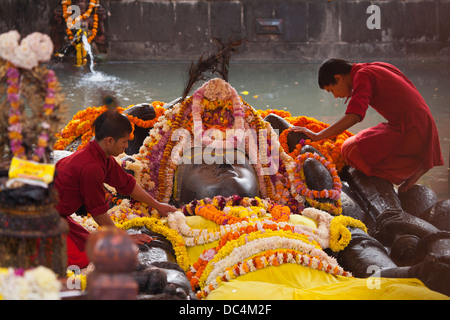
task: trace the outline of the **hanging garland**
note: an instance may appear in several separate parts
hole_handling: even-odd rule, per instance
[[[24,69],[19,69],[9,62],[6,62],[6,73],[7,97],[5,102],[9,104],[7,121],[8,127],[9,148],[12,157],[31,160],[38,162],[48,162],[51,149],[49,143],[53,144],[54,138],[53,133],[56,127],[60,125],[61,116],[55,114],[55,110],[63,111],[62,101],[62,97],[59,93],[59,83],[53,70],[49,70],[44,67],[35,67],[32,72]],[[28,116],[22,112],[24,102],[21,97],[25,98],[33,116]],[[37,94],[39,91],[43,91],[41,95]],[[35,85],[40,81],[41,85]]]
[[[98,19],[97,8],[99,5],[99,0],[90,0],[88,8],[84,14],[78,16],[71,21],[72,25],[80,23],[89,19],[91,15],[92,11],[94,11],[93,17],[94,21],[92,31],[91,29],[91,34],[88,38],[88,42],[91,43],[96,36],[98,29]],[[68,19],[73,15],[67,12],[68,7],[72,4],[72,0],[62,0],[63,17],[65,21],[67,26]],[[66,33],[69,39],[69,40],[73,40],[74,36],[71,28],[66,28]]]
[[[13,156],[24,159],[26,158],[25,151],[23,144],[22,125],[21,121],[22,115],[21,115],[19,99],[20,99],[19,84],[20,71],[11,64],[7,62],[7,82],[8,86],[7,93],[7,101],[9,102],[10,106],[8,114],[8,124],[9,122],[8,134],[10,141],[10,149]]]

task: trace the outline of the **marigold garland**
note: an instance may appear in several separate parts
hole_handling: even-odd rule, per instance
[[[333,164],[322,157],[315,153],[306,152],[306,153],[299,155],[296,162],[297,164],[296,170],[294,170],[296,192],[306,197],[306,200],[314,207],[324,210],[333,214],[338,215],[342,213],[342,205],[340,199],[342,185],[341,181]],[[303,169],[303,164],[307,158],[312,158],[322,163],[329,172],[333,181],[333,189],[329,190],[312,190],[307,187],[305,180],[306,180]],[[334,204],[326,202],[321,202],[316,199],[329,199],[334,201]]]
[[[97,8],[99,5],[99,0],[90,0],[89,5],[87,9],[83,14],[78,16],[70,22],[73,24],[73,25],[82,21],[83,20],[88,20],[93,10],[94,10],[93,20],[94,19],[93,25],[93,29],[91,30],[91,34],[88,38],[88,42],[91,43],[96,36],[98,29],[98,19]],[[68,7],[71,5],[72,1],[70,0],[62,0],[63,17],[65,21],[67,27],[68,18],[73,15],[67,12]],[[69,40],[73,40],[74,36],[71,28],[66,28],[66,32]]]
[[[341,153],[341,148],[345,140],[353,134],[347,130],[333,137],[319,141],[312,141],[309,139],[304,140],[304,144],[310,145],[320,152],[330,161],[335,165],[339,173],[345,165],[346,165]],[[288,122],[295,126],[305,127],[314,132],[319,132],[328,127],[329,125],[313,118],[304,116],[300,116],[298,117],[284,117]],[[287,142],[287,136],[289,132],[288,130],[284,130],[280,135],[280,143],[287,154],[288,153],[294,160],[300,153],[303,144],[297,144],[296,149],[289,153],[289,148]]]
[[[115,225],[120,229],[127,230],[131,228],[138,228],[145,227],[150,230],[157,233],[162,235],[169,241],[170,241],[175,252],[178,265],[184,270],[186,271],[189,269],[190,263],[189,257],[188,257],[185,244],[183,237],[179,235],[176,231],[169,228],[165,226],[161,220],[157,218],[142,217],[140,218],[135,218],[124,223]]]
[[[201,216],[208,220],[216,223],[219,227],[212,229],[192,229],[186,223],[183,212],[176,212],[170,215],[167,220],[169,227],[179,232],[185,238],[186,246],[193,246],[212,242],[219,239],[229,232],[235,232],[245,227],[247,231],[251,230],[256,231],[253,224],[258,224],[262,222],[262,226],[275,230],[282,229],[294,232],[301,229],[287,223],[291,213],[288,206],[275,205],[269,208],[267,205],[245,207],[240,205],[234,206],[227,201],[225,197],[217,196],[210,204],[204,204],[204,200],[199,201],[193,210],[195,211],[196,215]],[[262,202],[260,198],[256,200],[251,198],[244,199],[243,202],[252,203],[260,201]],[[308,229],[309,234],[312,235],[311,230]],[[224,209],[221,211],[217,206]],[[219,202],[215,199],[220,199]]]
[[[10,142],[10,149],[14,157],[22,158],[26,158],[25,149],[22,142],[23,137],[22,132],[22,125],[21,121],[22,115],[20,109],[20,101],[19,103],[20,95],[19,89],[20,81],[20,72],[15,66],[8,62],[7,65],[7,81],[8,85],[7,94],[7,99],[10,104],[10,107],[8,113],[9,118],[8,119],[9,126],[8,131],[9,131],[8,135]]]
[[[342,215],[333,218],[330,225],[330,241],[329,246],[333,251],[337,252],[342,250],[346,248],[349,243],[351,239],[351,233],[348,229],[348,227],[352,227],[361,229],[367,233],[367,229],[365,225],[360,221],[352,218],[348,216],[342,216]]]
[[[243,270],[242,274],[264,268],[269,265],[278,265],[284,262],[284,257],[280,256],[275,262],[272,257],[266,264],[260,258],[265,256],[264,252],[272,250],[289,249],[298,252],[298,259],[294,260],[290,259],[285,261],[291,263],[299,263],[308,267],[345,276],[352,276],[338,265],[335,259],[329,256],[318,247],[308,241],[304,236],[285,231],[277,231],[265,230],[264,232],[259,231],[248,234],[243,234],[236,239],[229,241],[222,247],[217,252],[212,259],[207,262],[198,279],[198,287],[202,290],[198,295],[199,298],[205,298],[207,294],[219,286],[222,281],[227,281],[232,278],[230,270],[237,270],[233,267],[251,260],[255,263],[255,268],[250,268],[248,270]],[[238,276],[242,272],[237,272],[233,275]],[[271,251],[269,256],[273,256]],[[226,277],[227,273],[230,278]]]
[[[218,246],[214,248],[206,249],[195,263],[191,267],[187,275],[194,290],[199,286],[199,279],[209,261],[217,254],[217,252],[229,242],[237,239],[245,234],[249,235],[255,232],[265,232],[266,230],[275,231],[285,231],[290,232],[299,236],[299,238],[303,239],[308,243],[313,244],[315,248],[320,249],[320,245],[314,240],[314,233],[303,232],[308,228],[298,228],[295,226],[290,224],[284,223],[279,224],[267,219],[268,220],[263,220],[247,225],[242,226],[242,224],[238,225],[239,226],[233,225],[229,226],[228,231],[223,233],[221,238],[220,238]]]
[[[198,299],[204,299],[223,282],[228,282],[233,279],[251,272],[259,270],[269,266],[279,266],[286,263],[290,263],[297,264],[319,270],[334,275],[339,275],[351,277],[351,274],[345,271],[336,264],[330,264],[308,254],[302,253],[301,251],[289,249],[279,249],[277,250],[268,250],[239,262],[232,266],[225,268],[221,274],[209,284],[204,286],[202,290],[198,291],[196,295]]]
[[[89,107],[76,113],[71,120],[66,126],[57,136],[58,139],[54,145],[54,150],[65,150],[72,142],[81,137],[81,143],[77,148],[77,151],[85,147],[94,136],[94,132],[92,126],[93,123],[98,116],[107,110],[106,106],[101,106],[99,107]],[[159,117],[167,110],[161,106],[165,104],[159,101],[155,101],[151,103],[156,113],[155,118],[150,120],[143,120],[131,115],[127,115],[133,127],[133,132],[136,125],[143,128],[150,128],[157,122]],[[117,111],[121,113],[135,105],[131,105],[126,108],[118,107]],[[134,135],[132,132],[130,139],[134,139]]]

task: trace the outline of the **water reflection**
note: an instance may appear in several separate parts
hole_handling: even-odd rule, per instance
[[[78,111],[90,106],[99,106],[99,89],[114,92],[122,106],[158,100],[165,102],[169,102],[181,96],[187,76],[189,63],[173,63],[108,63],[96,65],[94,73],[69,67],[55,69],[70,107],[70,117]],[[327,123],[333,123],[341,117],[345,110],[344,100],[337,100],[330,94],[318,87],[317,80],[318,63],[232,63],[230,69],[230,82],[247,103],[258,109],[274,108],[290,111],[293,116],[303,115],[312,117]],[[427,103],[436,121],[440,137],[442,151],[446,165],[432,170],[418,182],[431,186],[440,197],[449,197],[448,184],[448,173],[450,134],[450,110],[449,106],[450,96],[450,63],[419,63],[409,64],[392,62],[398,67],[412,80]],[[354,133],[384,121],[382,117],[369,107],[365,120],[350,129]]]

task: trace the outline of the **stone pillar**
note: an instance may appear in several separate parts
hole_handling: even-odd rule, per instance
[[[95,300],[132,300],[136,299],[138,292],[138,285],[130,273],[135,269],[137,262],[137,246],[130,238],[125,231],[115,228],[101,228],[103,229],[89,236],[87,246],[88,257],[95,267],[94,271],[87,276],[87,285],[88,299]]]

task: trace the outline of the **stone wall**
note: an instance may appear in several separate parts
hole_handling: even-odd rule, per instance
[[[195,60],[202,52],[213,48],[212,38],[241,38],[246,41],[233,60],[319,61],[332,56],[363,60],[367,59],[450,60],[450,0],[372,1],[346,0],[236,0],[159,1],[150,0],[100,0],[101,5],[106,9],[105,31],[108,46],[107,55],[110,60]],[[60,2],[55,0],[45,1],[21,0],[0,0],[0,32],[16,26],[29,32],[32,27],[42,32],[51,31],[52,12]],[[379,15],[374,11],[366,12],[371,5],[377,6]]]

